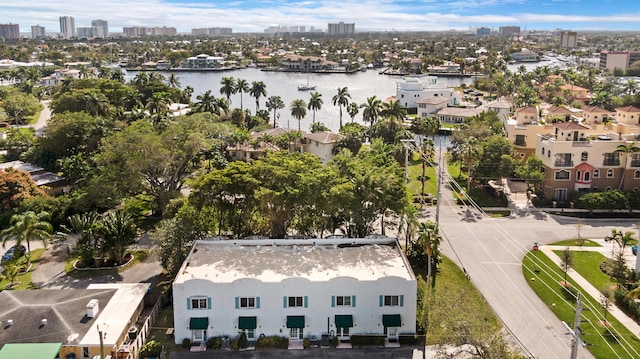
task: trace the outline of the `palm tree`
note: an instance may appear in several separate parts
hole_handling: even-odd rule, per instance
[[[629,144],[622,144],[618,146],[614,153],[623,154],[624,160],[622,168],[622,173],[619,184],[619,190],[622,190],[625,174],[627,167],[628,161],[628,157],[640,151],[640,147],[635,143],[637,142],[633,142]]]
[[[170,94],[166,92],[154,92],[149,99],[148,103],[145,107],[150,110],[150,114],[163,114],[167,112],[169,107],[170,101]]]
[[[279,110],[285,108],[285,104],[282,100],[280,96],[271,96],[267,99],[266,103],[266,107],[270,110],[273,110],[273,117],[274,123],[273,127],[276,128],[277,110]]]
[[[109,212],[103,221],[103,235],[105,247],[116,264],[120,264],[124,263],[127,249],[130,245],[134,244],[137,233],[137,228],[131,215],[122,210],[118,210],[113,212]]]
[[[355,116],[359,113],[359,107],[357,103],[353,102],[351,102],[347,107],[347,112],[351,118],[351,121],[353,124]]]
[[[374,94],[374,96],[367,98],[367,102],[359,106],[363,108],[363,120],[370,123],[370,132],[369,136],[371,141],[373,126],[377,120],[377,119],[380,114],[382,107],[382,102]]]
[[[462,145],[461,153],[463,161],[466,163],[467,171],[467,193],[470,191],[472,166],[475,161],[480,158],[481,153],[479,147],[479,141],[474,137],[472,136],[465,139]]]
[[[296,99],[291,103],[290,107],[291,115],[298,120],[298,131],[300,131],[300,125],[301,121],[306,115],[306,109],[307,107],[305,102],[301,99]]]
[[[89,113],[95,117],[100,116],[106,116],[110,109],[110,105],[107,98],[103,93],[99,92],[92,92],[94,91],[84,94],[85,104],[85,110]]]
[[[220,94],[225,95],[225,98],[226,96],[228,102],[231,103],[230,96],[236,92],[235,81],[233,77],[223,77],[221,80],[220,84],[222,85],[220,89]]]
[[[120,68],[117,68],[111,72],[111,74],[110,79],[116,81],[123,83],[124,83],[124,74]]]
[[[624,249],[630,244],[635,242],[637,240],[633,237],[635,232],[629,231],[623,232],[612,227],[610,236],[605,237],[605,242],[613,241],[617,243],[620,248],[620,253],[624,253]]]
[[[334,106],[338,104],[339,110],[339,121],[340,119],[339,125],[341,129],[343,125],[342,118],[342,107],[345,106],[345,107],[349,105],[349,101],[351,98],[351,96],[349,92],[347,87],[341,87],[343,88],[338,88],[337,93],[337,94],[332,97],[332,102]]]
[[[322,96],[320,93],[316,92],[312,92],[311,94],[310,92],[310,100],[306,108],[313,111],[313,119],[312,124],[316,123],[315,122],[315,115],[317,110],[321,109],[321,108],[323,104]]]
[[[265,96],[267,95],[266,88],[266,84],[262,81],[253,81],[251,87],[249,91],[249,94],[256,99],[256,113],[258,112],[259,108],[259,99],[261,96]]]
[[[25,241],[27,245],[27,268],[30,264],[30,242],[34,240],[42,241],[46,247],[47,241],[51,239],[52,230],[52,226],[49,222],[49,213],[44,211],[37,214],[32,211],[28,211],[21,214],[12,215],[10,222],[10,226],[0,232],[3,246],[10,240],[15,241],[15,246],[20,246]]]
[[[435,289],[436,282],[437,268],[439,261],[439,254],[440,256],[439,248],[441,240],[438,229],[438,225],[436,222],[428,221],[428,222],[419,223],[418,231],[419,235],[418,240],[424,247],[424,251],[427,256],[427,269],[428,273],[427,278],[427,287],[431,286],[431,290]]]
[[[168,80],[167,80],[170,87],[175,88],[180,88],[180,82],[176,74],[173,73],[169,75]]]
[[[382,111],[379,113],[385,117],[395,119],[402,122],[407,114],[407,109],[402,105],[400,101],[396,100],[391,102],[384,102],[382,105]]]
[[[215,105],[214,103],[216,99],[215,97],[211,95],[211,90],[207,90],[204,94],[199,95],[195,98],[199,101],[194,105],[194,112],[205,112],[214,113],[215,109]]]
[[[230,108],[229,109],[229,105],[228,101],[224,98],[215,98],[213,102],[213,113],[218,114],[216,115],[220,116],[224,113],[228,113]]]
[[[250,89],[248,82],[244,79],[242,79],[238,78],[236,81],[234,89],[235,89],[235,92],[240,94],[241,104],[241,110],[243,110],[243,93],[248,93]]]

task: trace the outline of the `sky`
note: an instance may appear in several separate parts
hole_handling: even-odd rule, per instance
[[[235,0],[53,0],[0,0],[0,23],[19,23],[21,32],[29,33],[32,25],[44,26],[48,34],[59,32],[59,16],[74,16],[76,27],[89,27],[92,19],[108,20],[110,33],[120,33],[125,26],[167,26],[177,28],[179,33],[190,33],[192,28],[215,27],[230,27],[235,32],[261,32],[269,26],[300,26],[320,28],[326,31],[328,23],[342,22],[355,24],[356,31],[423,31],[464,30],[481,26],[495,28],[505,25],[516,25],[528,30],[541,29],[600,30],[640,30],[640,1],[636,0],[363,0],[315,0],[311,1],[267,0],[240,1]]]

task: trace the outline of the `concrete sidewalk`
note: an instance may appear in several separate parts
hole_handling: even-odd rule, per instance
[[[640,326],[634,320],[629,317],[616,306],[613,304],[609,310],[609,313],[621,323],[632,333],[638,337],[640,337]],[[600,290],[596,288],[583,277],[573,269],[569,269],[567,275],[572,279],[597,302],[599,302],[601,295]],[[553,252],[555,250],[564,250],[565,246],[554,246],[544,245],[539,248],[556,264],[562,263],[560,257]],[[606,256],[612,251],[606,247],[579,247],[567,247],[572,250],[583,251],[597,251]],[[634,266],[635,264],[635,255],[634,257]]]

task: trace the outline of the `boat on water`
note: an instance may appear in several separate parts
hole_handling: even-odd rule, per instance
[[[316,89],[316,85],[311,85],[307,84],[305,85],[299,85],[298,88],[299,91],[307,91],[314,90]]]

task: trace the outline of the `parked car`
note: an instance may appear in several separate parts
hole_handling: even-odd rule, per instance
[[[9,128],[10,126],[11,125],[7,122],[0,122],[0,128]]]
[[[9,248],[1,258],[2,263],[3,262],[8,261],[14,259],[16,250],[19,249],[20,256],[21,255],[25,254],[26,249],[24,245],[20,245],[19,247],[17,246],[13,246]]]

